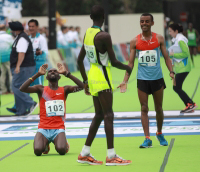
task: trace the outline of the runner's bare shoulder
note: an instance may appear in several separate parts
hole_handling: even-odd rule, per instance
[[[165,38],[161,35],[159,34],[158,34],[156,34],[156,36],[159,42]]]
[[[138,43],[138,38],[136,37],[134,37],[130,42],[131,48],[135,48],[137,41]]]
[[[101,32],[100,32],[96,35],[95,40],[98,41],[96,40],[104,42],[107,41],[105,42],[110,41],[111,41],[111,37],[109,33],[103,31]]]

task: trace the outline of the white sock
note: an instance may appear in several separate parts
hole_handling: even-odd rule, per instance
[[[90,154],[90,146],[88,146],[84,145],[81,153],[81,156],[85,156],[89,154]]]
[[[110,149],[107,149],[107,155],[109,159],[113,158],[116,154],[114,148]]]

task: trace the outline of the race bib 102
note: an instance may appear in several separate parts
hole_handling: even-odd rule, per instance
[[[142,66],[156,66],[157,62],[157,54],[156,50],[148,50],[146,51],[140,51],[139,54],[138,63]]]
[[[97,59],[96,54],[95,46],[91,46],[85,45],[84,46],[86,53],[86,55],[90,63],[97,63]]]
[[[64,101],[62,100],[50,100],[52,101],[47,101],[45,102],[46,112],[48,116],[48,117],[55,116],[64,116]]]

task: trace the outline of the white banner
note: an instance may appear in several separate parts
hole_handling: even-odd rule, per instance
[[[8,18],[11,19],[19,19],[23,16],[21,14],[22,6],[22,0],[5,0],[3,6],[3,15]]]
[[[0,0],[0,24],[5,24],[5,17],[4,17],[2,9],[3,5],[3,0]]]

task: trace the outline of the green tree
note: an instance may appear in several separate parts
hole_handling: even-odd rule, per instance
[[[90,11],[93,5],[100,5],[102,4],[102,0],[72,0],[68,1],[58,0],[56,2],[57,11],[58,10],[61,15],[79,15],[90,14]],[[123,8],[123,7],[124,4],[122,0],[109,0],[109,13],[111,14],[115,14],[124,13]]]
[[[135,8],[135,12],[138,13],[156,13],[163,12],[163,8],[162,5],[163,5],[161,0],[138,0]]]
[[[42,16],[47,15],[47,3],[43,0],[22,0],[22,8],[23,8],[22,12],[22,16]]]

